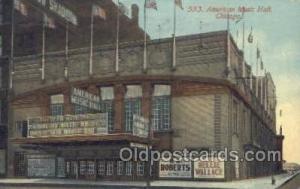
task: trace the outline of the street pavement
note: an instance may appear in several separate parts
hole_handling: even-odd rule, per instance
[[[229,182],[213,182],[191,181],[151,181],[151,188],[158,189],[187,189],[191,188],[208,189],[298,189],[300,180],[300,176],[299,174],[296,176],[288,174],[275,175],[276,182],[275,186],[271,184],[271,177],[265,177],[261,178],[251,179]],[[90,181],[76,180],[54,179],[0,179],[0,189],[66,189],[142,189],[146,188],[146,182],[120,182],[116,181],[112,182],[106,181]]]
[[[300,189],[300,172],[298,175],[294,177],[290,180],[289,180],[281,186],[277,188],[280,189]]]

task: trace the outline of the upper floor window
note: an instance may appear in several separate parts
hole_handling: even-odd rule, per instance
[[[142,94],[142,87],[139,85],[128,85],[127,87],[126,85],[125,104],[125,126],[126,132],[130,132],[132,131],[133,123],[133,115],[141,115]]]
[[[114,129],[114,88],[112,87],[102,87],[100,88],[101,106],[101,111],[107,113],[108,115],[108,129],[109,131],[113,131]]]
[[[233,108],[232,113],[233,129],[233,133],[236,133],[237,135],[238,131],[238,103],[235,101],[233,101]]]
[[[52,116],[56,116],[63,115],[64,113],[64,95],[62,94],[58,94],[56,95],[52,95],[50,98],[51,103],[50,106],[50,112]]]
[[[171,87],[168,85],[156,85],[155,84],[154,89],[152,104],[152,124],[153,130],[160,131],[165,130],[169,130],[170,128],[170,118],[171,110],[170,112],[171,96],[170,98],[171,92]]]
[[[3,81],[2,83],[3,79],[2,77],[3,77],[2,71],[2,67],[0,67],[0,89],[2,87]],[[0,54],[0,56],[1,56],[1,55]]]
[[[3,45],[2,36],[0,33],[0,56],[2,56],[3,52]],[[0,14],[0,25],[1,23],[1,19],[2,17],[0,12]]]

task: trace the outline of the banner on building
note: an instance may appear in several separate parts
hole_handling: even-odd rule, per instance
[[[56,137],[63,136],[86,135],[91,135],[108,134],[108,113],[99,113],[97,114],[90,114],[74,115],[56,116],[52,116],[33,118],[28,119],[28,134],[27,136],[32,138],[39,137]]]
[[[146,138],[149,136],[149,120],[144,118],[141,116],[137,115],[133,115],[133,135]]]
[[[217,158],[210,158],[206,161],[200,160],[194,162],[194,178],[203,179],[224,179],[225,177],[225,166],[224,161]]]
[[[101,111],[100,101],[100,97],[97,95],[92,94],[84,90],[79,89],[77,88],[73,88],[71,91],[71,103],[88,108],[93,110],[100,111]]]
[[[159,163],[159,177],[162,178],[192,178],[192,166],[190,160],[189,162],[185,162],[177,161],[172,162],[161,160]]]
[[[27,167],[28,177],[55,177],[55,158],[54,156],[44,155],[28,155],[27,158]]]

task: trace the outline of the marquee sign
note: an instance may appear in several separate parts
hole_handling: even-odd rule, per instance
[[[34,138],[37,137],[50,137],[63,136],[86,135],[108,134],[108,117],[107,113],[99,113],[97,114],[90,114],[76,115],[54,116],[32,118],[28,120],[28,137]]]
[[[162,178],[192,178],[192,166],[190,161],[188,162],[184,162],[178,161],[180,162],[175,161],[173,162],[165,161],[161,160],[159,163],[159,177]]]
[[[101,111],[100,101],[100,97],[96,95],[90,93],[84,90],[83,90],[76,88],[72,88],[71,95],[71,103],[81,106],[91,109],[99,111]]]
[[[209,158],[208,161],[195,161],[194,164],[194,178],[205,179],[224,179],[225,177],[225,170],[224,161],[220,160],[217,158]]]

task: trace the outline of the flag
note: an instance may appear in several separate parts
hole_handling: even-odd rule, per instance
[[[182,9],[183,11],[184,8],[183,7],[182,0],[174,0],[175,5]]]
[[[248,39],[248,43],[253,43],[253,37],[252,33],[252,29],[251,27],[251,32],[249,34]]]
[[[261,57],[259,48],[257,48],[256,56],[258,60],[260,57]]]
[[[145,8],[147,8],[152,9],[150,8],[157,10],[157,5],[156,0],[146,0],[145,3]]]
[[[14,0],[14,5],[15,9],[19,11],[22,15],[27,16],[28,16],[28,9],[24,3],[19,0]]]
[[[56,26],[54,20],[46,15],[45,13],[44,16],[44,26],[45,26],[52,29],[56,28]]]
[[[236,20],[235,24],[238,24],[244,17],[244,11],[243,11],[241,16]]]
[[[101,6],[93,5],[93,10],[92,8],[93,14],[92,12],[93,16],[97,16],[105,20],[106,20],[107,16],[106,17],[106,12],[103,8],[99,7]]]
[[[129,10],[124,4],[120,2],[119,5],[119,9],[121,13],[127,16],[129,15]]]

